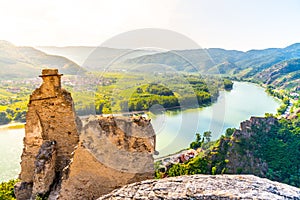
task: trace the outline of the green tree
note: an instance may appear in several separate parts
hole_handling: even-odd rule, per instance
[[[129,107],[129,111],[134,111],[135,110],[135,106],[133,102],[131,102]]]
[[[195,142],[194,140],[191,144],[190,142],[190,148],[195,149],[197,149],[201,147],[204,141],[204,138],[202,138],[200,133],[196,133],[196,137]]]
[[[223,84],[224,82],[224,89],[227,90],[231,90],[233,87],[233,82],[232,81],[228,79],[224,79]]]
[[[13,117],[15,113],[16,112],[12,109],[8,108],[6,110],[7,116],[10,116],[10,118],[14,118]]]
[[[227,137],[231,137],[234,132],[236,129],[234,128],[228,128],[227,130],[226,128],[225,136]]]
[[[135,110],[137,111],[141,111],[144,110],[143,102],[142,101],[138,101],[135,106]]]
[[[2,111],[1,113],[0,111],[0,125],[9,123],[11,121],[8,117],[6,112]]]
[[[211,141],[212,133],[211,131],[205,131],[203,134],[203,135],[208,143],[209,142]]]
[[[16,196],[15,198],[14,189],[14,185],[19,181],[17,180],[11,180],[7,182],[4,182],[0,183],[0,200],[15,200]]]
[[[22,122],[26,122],[26,111],[19,111],[15,114],[14,121]]]

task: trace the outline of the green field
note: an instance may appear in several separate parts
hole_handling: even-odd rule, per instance
[[[171,109],[178,108],[182,109],[195,108],[207,106],[216,101],[219,95],[219,91],[225,89],[230,90],[233,84],[230,80],[215,76],[208,76],[202,77],[198,75],[179,73],[157,73],[153,74],[139,73],[132,74],[115,72],[103,73],[96,72],[85,74],[79,77],[70,75],[63,78],[63,87],[71,92],[74,102],[76,111],[78,115],[103,114],[119,113],[137,111],[148,111],[155,105],[159,105],[165,109]],[[29,82],[21,81],[15,81],[11,82],[1,82],[0,87],[0,124],[6,124],[10,122],[25,122],[25,118],[29,95],[40,85],[37,83],[33,84]]]

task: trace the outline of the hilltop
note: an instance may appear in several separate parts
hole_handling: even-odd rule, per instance
[[[60,56],[49,55],[32,47],[22,47],[16,46],[6,41],[0,41],[0,67],[5,70],[0,70],[0,79],[28,78],[32,78],[36,76],[42,68],[58,68],[62,73],[74,75],[78,73],[78,71],[84,71],[81,67],[72,61],[64,57]]]

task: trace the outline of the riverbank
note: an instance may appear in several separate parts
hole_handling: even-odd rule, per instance
[[[259,81],[252,79],[242,79],[238,80],[234,78],[230,80],[242,82],[247,82],[259,85],[260,87],[264,88],[266,93],[281,102],[281,104],[279,108],[278,106],[277,112],[275,116],[279,118],[284,118],[291,119],[297,117],[297,116],[300,112],[300,104],[299,99],[300,95],[300,91],[299,87],[291,88],[287,88],[281,89],[283,88],[277,88],[275,85],[271,84],[266,84],[260,81]]]
[[[3,125],[0,125],[0,129],[21,129],[25,127],[25,123],[20,123],[14,122],[12,123],[7,124]]]

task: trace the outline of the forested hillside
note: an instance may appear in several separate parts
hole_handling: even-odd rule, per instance
[[[248,77],[279,62],[295,58],[300,58],[300,44],[294,44],[285,48],[273,48],[261,50],[251,50],[246,52],[231,50],[220,49],[216,48],[206,49],[184,50],[171,51],[149,55],[142,56],[128,60],[124,63],[128,65],[155,64],[161,64],[171,66],[180,71],[193,71],[197,70],[201,72],[236,74],[242,72],[244,76]],[[211,70],[211,68],[220,66],[224,63],[231,63],[231,67],[227,65],[227,68],[221,67],[221,70]]]
[[[187,174],[252,174],[299,187],[300,185],[300,127],[300,119],[289,120],[285,119],[278,120],[270,116],[265,118],[259,118],[253,117],[249,120],[242,122],[240,130],[228,129],[220,139],[214,142],[209,142],[204,139],[205,135],[197,137],[196,141],[191,144],[191,148],[195,149],[199,152],[197,156],[183,163],[170,163],[165,166],[162,166],[163,163],[156,163],[156,177],[177,176]]]
[[[142,65],[163,65],[172,67],[176,71],[194,72],[197,71],[202,73],[221,74],[237,74],[246,77],[250,77],[267,68],[282,61],[286,61],[291,59],[300,58],[300,43],[296,43],[285,48],[273,48],[258,50],[250,50],[245,52],[234,50],[229,50],[218,48],[179,50],[172,50],[163,52],[150,50],[112,49],[114,48],[98,47],[40,47],[38,48],[50,53],[65,56],[79,63],[86,65],[85,67],[94,70],[101,71],[107,68],[108,64],[115,63],[107,70],[131,70]]]
[[[266,84],[271,85],[269,84],[276,86],[276,87],[287,88],[294,88],[300,85],[300,59],[292,59],[290,60],[284,61],[274,65],[266,69],[255,75],[255,79],[261,81]]]

